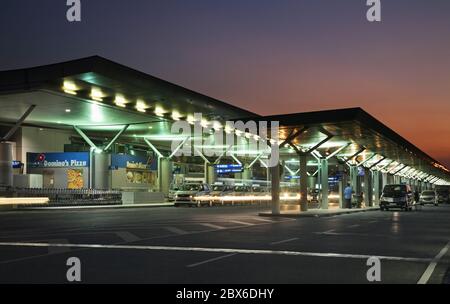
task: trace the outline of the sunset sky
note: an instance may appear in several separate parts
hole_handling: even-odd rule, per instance
[[[261,114],[278,114],[349,107],[361,107],[435,158],[450,167],[450,0],[382,0],[382,23],[369,23],[366,19],[366,0],[160,0],[82,0],[82,22],[69,24],[66,19],[66,0],[2,0],[0,12],[0,70],[4,70],[51,63],[93,55],[99,55],[191,89]]]

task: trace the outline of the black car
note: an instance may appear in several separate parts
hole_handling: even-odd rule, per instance
[[[415,204],[414,195],[410,186],[403,184],[395,184],[391,185],[387,185],[384,187],[382,195],[380,199],[380,210],[388,210],[391,208],[399,208],[406,211],[412,210]]]

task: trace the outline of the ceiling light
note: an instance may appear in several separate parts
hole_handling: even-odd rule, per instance
[[[143,101],[142,100],[138,100],[136,104],[136,109],[140,112],[145,113],[147,108],[148,108],[147,104]]]
[[[194,125],[195,123],[195,119],[193,115],[188,115],[186,120],[189,124]]]
[[[69,94],[74,95],[78,94],[76,92],[78,89],[74,82],[69,81],[65,81],[64,80],[63,87],[64,92],[68,93]]]
[[[202,119],[201,122],[201,126],[205,128],[207,128],[209,124],[209,123],[206,119]]]
[[[99,88],[92,88],[91,91],[91,98],[96,101],[103,101],[104,96],[105,97],[102,92]]]
[[[157,116],[162,117],[163,117],[166,111],[161,107],[160,108],[159,106],[155,108],[155,111],[154,111]]]
[[[229,134],[233,132],[234,129],[228,125],[226,125],[224,131],[225,129],[225,133]]]
[[[117,106],[124,108],[127,106],[125,105],[129,102],[124,98],[125,97],[121,95],[117,95],[114,102]]]
[[[71,111],[71,109],[65,109],[66,114],[67,113],[70,113]]]
[[[181,114],[177,111],[173,111],[172,114],[172,119],[175,121],[179,121],[181,117]]]
[[[220,122],[216,121],[214,121],[213,124],[213,128],[216,130],[220,130],[224,127],[223,126]]]

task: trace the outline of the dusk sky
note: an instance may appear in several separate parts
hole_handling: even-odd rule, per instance
[[[450,0],[382,0],[382,23],[369,23],[366,19],[366,0],[159,0],[82,0],[82,22],[69,23],[66,19],[66,0],[2,0],[0,8],[0,70],[12,69],[40,65],[94,55],[98,55],[260,114],[278,114],[350,107],[361,107],[432,156],[450,166]]]

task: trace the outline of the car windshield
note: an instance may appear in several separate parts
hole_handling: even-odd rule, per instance
[[[402,193],[402,194],[407,192],[407,188],[406,185],[388,185],[384,188],[383,192],[388,193]]]
[[[201,185],[199,184],[185,184],[180,187],[180,191],[199,191],[201,189]]]
[[[423,191],[423,193],[421,194],[429,196],[434,196],[435,194],[435,192],[433,191]]]
[[[247,192],[247,188],[244,186],[235,186],[234,189],[234,191],[239,192]]]
[[[213,191],[221,191],[225,190],[225,186],[223,185],[214,185],[212,188]]]

